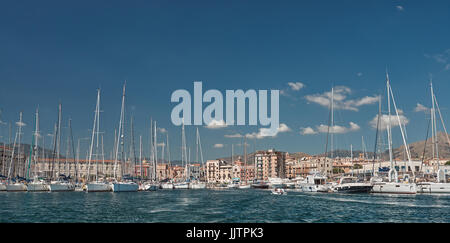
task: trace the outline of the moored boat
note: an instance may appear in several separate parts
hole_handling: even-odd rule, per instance
[[[338,184],[334,185],[331,187],[332,191],[336,192],[353,193],[369,193],[373,187],[370,183],[358,182],[356,177],[341,177]]]
[[[27,191],[31,192],[44,191],[49,191],[49,187],[48,184],[43,181],[34,181],[27,184]]]
[[[63,181],[53,181],[47,186],[49,187],[49,191],[54,192],[72,191],[76,190],[75,189],[75,187],[72,183]]]
[[[21,191],[27,191],[27,186],[25,184],[17,182],[17,183],[8,184],[6,185],[6,189],[8,192]]]
[[[111,184],[112,190],[114,192],[137,192],[139,188],[139,186],[137,183],[133,182],[115,182]]]
[[[86,185],[86,192],[107,192],[112,191],[112,188],[110,184],[105,182],[98,181],[96,182],[91,182]]]
[[[174,189],[189,189],[189,184],[191,183],[185,182],[181,182],[177,183],[174,183],[173,185]]]
[[[192,189],[205,189],[206,187],[206,183],[197,181],[193,182],[192,181],[189,185],[189,188]]]

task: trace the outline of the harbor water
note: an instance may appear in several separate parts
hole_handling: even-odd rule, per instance
[[[0,223],[19,222],[123,222],[128,223],[145,222],[216,222],[249,223],[334,222],[347,223],[370,222],[378,223],[391,222],[450,222],[450,195],[446,194],[439,195],[435,194],[399,195],[367,194],[309,193],[295,192],[291,191],[286,195],[274,195],[268,190],[164,190],[144,192],[125,192],[121,193],[105,192],[88,193],[80,192],[0,192]]]

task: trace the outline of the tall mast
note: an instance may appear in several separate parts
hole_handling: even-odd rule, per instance
[[[98,89],[97,92],[97,99],[95,112],[93,128],[92,129],[91,142],[89,151],[88,168],[87,181],[90,181],[90,171],[92,159],[94,143],[95,143],[96,150],[95,154],[96,160],[96,171],[95,180],[98,181],[98,164],[99,144],[99,136],[98,138],[99,130],[99,119],[100,93],[100,89]],[[95,142],[95,138],[96,136],[96,140]]]
[[[167,155],[168,163],[169,173],[171,169],[170,153],[169,146],[169,139],[168,130],[166,134],[167,144]]]
[[[142,156],[142,135],[140,135],[139,138],[139,142],[140,142],[139,146],[140,148],[139,152],[140,168],[140,177],[141,181],[143,177]]]
[[[154,154],[155,158],[154,163],[154,169],[155,181],[159,180],[158,179],[157,168],[158,161],[157,150],[157,124],[155,120],[154,123]]]
[[[406,137],[406,126],[405,129],[404,129],[402,124],[400,118],[396,104],[392,91],[391,87],[389,84],[390,93],[392,98],[393,104],[395,110],[398,123],[401,132],[403,144],[405,146],[405,150],[407,155],[408,162],[412,172],[413,177],[415,177],[415,172],[412,164],[410,151],[409,149],[409,145],[407,144]]]
[[[387,88],[388,114],[388,115],[387,134],[388,138],[389,156],[390,162],[390,170],[395,170],[393,162],[392,146],[391,127],[391,111],[390,98],[391,100],[390,91],[390,82],[389,77],[387,71],[386,73],[387,84]],[[389,179],[390,181],[393,179],[397,180],[397,178],[391,178],[391,175]]]
[[[34,137],[34,154],[33,158],[34,162],[34,175],[32,176],[37,176],[37,162],[39,155],[39,150],[38,152],[39,144],[39,139],[40,135],[39,128],[39,108],[37,108],[36,111],[36,117]],[[26,176],[29,177],[29,175]]]
[[[331,135],[330,133],[331,138],[331,142],[330,146],[331,152],[331,157],[333,161],[334,153],[333,151],[334,147],[334,113],[334,87],[332,87],[331,96]]]
[[[124,143],[123,139],[124,137],[123,132],[124,123],[125,101],[126,82],[126,80],[123,86],[123,92],[122,99],[121,112],[120,117],[118,134],[116,144],[115,155],[114,174],[114,178],[117,179],[117,163],[119,163],[119,145],[121,146],[122,150],[122,155],[120,159],[120,177],[124,176],[123,175],[123,158],[124,148],[123,150]]]
[[[435,105],[434,94],[432,82],[430,79],[430,85],[432,104],[432,108],[430,114],[431,118],[432,132],[432,138],[433,156],[433,160],[434,158],[437,162],[437,166],[439,170],[439,161],[438,142],[437,133],[436,118]]]
[[[62,105],[63,104],[59,103],[58,114],[58,118],[57,133],[56,154],[58,165],[58,178],[61,172],[60,165],[60,154],[61,136],[61,131],[62,113]]]
[[[15,168],[14,163],[14,158],[16,147],[17,142],[18,140],[17,157],[17,161],[19,164],[20,158],[20,145],[22,128],[25,124],[22,121],[22,112],[20,112],[19,117],[19,122],[16,122],[17,129],[18,131],[16,134],[14,141],[13,149],[12,151],[10,164],[8,174],[8,181],[12,180],[11,179],[11,175],[14,169],[16,176],[18,170]]]

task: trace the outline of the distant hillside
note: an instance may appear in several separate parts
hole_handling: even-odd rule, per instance
[[[409,146],[412,159],[413,158],[422,159],[425,148],[425,159],[432,158],[432,152],[433,154],[432,145],[432,138],[429,139],[412,143]],[[437,136],[439,157],[442,158],[450,158],[450,147],[447,141],[447,135],[443,132],[439,132]],[[405,149],[403,145],[393,150],[395,151],[393,153],[395,158],[402,159],[406,157],[405,153]],[[426,143],[426,149],[425,147]]]
[[[346,157],[351,157],[352,152],[349,150],[334,150],[333,152],[333,156],[334,158],[339,157],[341,158]],[[357,158],[363,151],[358,150],[354,150],[353,153],[353,158]],[[373,157],[373,152],[366,152],[366,157],[371,158]],[[320,154],[316,156],[322,157],[326,154],[324,153]],[[331,156],[331,152],[329,152],[328,151],[327,156]]]

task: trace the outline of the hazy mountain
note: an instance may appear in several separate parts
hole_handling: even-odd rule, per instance
[[[432,138],[429,139],[412,143],[409,146],[411,154],[411,158],[422,159],[424,152],[425,148],[425,159],[432,158],[433,151],[432,148]],[[438,146],[439,158],[450,158],[450,146],[449,146],[446,134],[443,132],[439,132],[437,135]],[[393,153],[395,158],[403,159],[406,158],[406,155],[404,146],[399,146],[401,147],[395,148]],[[450,135],[447,136],[450,138]],[[426,149],[425,147],[426,144]]]

